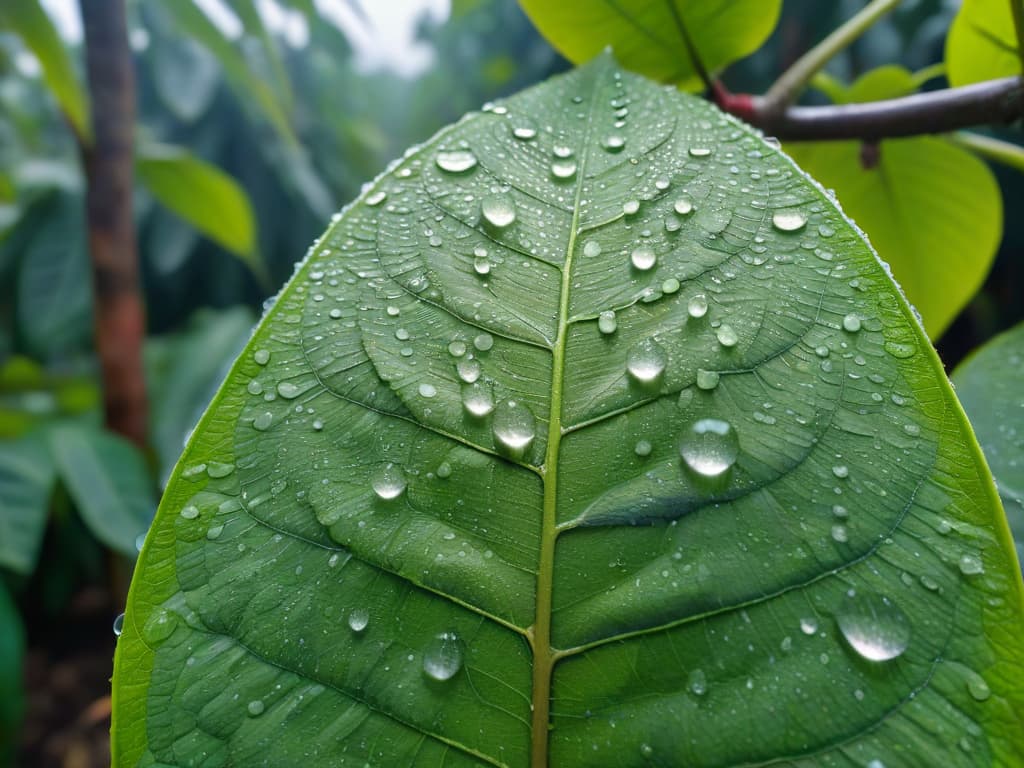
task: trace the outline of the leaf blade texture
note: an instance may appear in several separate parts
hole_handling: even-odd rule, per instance
[[[787,760],[793,765],[899,763],[903,748],[961,766],[1020,756],[1010,724],[1019,721],[1021,587],[991,482],[938,361],[905,303],[864,240],[821,188],[750,130],[701,101],[625,73],[606,57],[464,119],[399,160],[332,224],[270,310],[198,427],[170,483],[140,559],[116,659],[113,732],[115,765],[202,764],[643,765],[655,759],[707,766]]]

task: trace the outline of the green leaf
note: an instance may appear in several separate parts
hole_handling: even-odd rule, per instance
[[[14,750],[19,740],[19,729],[24,707],[22,683],[23,671],[24,633],[21,618],[5,584],[0,580],[0,765],[16,765]]]
[[[1017,545],[1018,557],[1024,559],[1024,399],[1020,385],[1024,378],[1024,323],[987,342],[958,366],[952,375],[958,394],[994,476]]]
[[[866,233],[923,319],[924,326],[932,339],[938,338],[980,288],[990,268],[1001,240],[1003,227],[1002,200],[997,181],[988,166],[971,153],[941,138],[924,137],[881,141],[876,165],[865,167],[860,142],[821,142],[787,143],[786,149],[801,167],[828,188],[834,189],[840,204]],[[846,91],[847,102],[900,97],[913,90],[913,75],[899,67],[884,67],[864,75]]]
[[[125,555],[135,556],[137,538],[146,532],[154,509],[153,482],[141,452],[125,439],[97,428],[68,424],[49,430],[50,448],[61,479],[76,504],[76,508],[90,530],[101,542]]]
[[[37,432],[15,440],[0,443],[0,561],[0,568],[7,568],[17,573],[28,575],[33,571],[49,513],[49,506],[54,480],[54,468],[46,446],[40,439]]]
[[[937,357],[869,246],[826,193],[754,132],[704,102],[622,71],[606,56],[445,129],[397,163],[333,223],[271,307],[197,428],[168,487],[135,575],[115,664],[113,748],[114,765],[505,765],[599,766],[679,765],[1008,765],[1022,762],[1022,585],[994,487]]]
[[[166,34],[166,30],[151,24],[150,28],[154,30],[151,55],[143,59],[151,66],[153,81],[157,95],[173,114],[182,121],[193,122],[206,112],[217,92],[217,87],[220,82],[220,70],[217,60],[211,53],[192,38]]]
[[[946,41],[945,56],[947,67],[947,75],[951,85],[959,86],[991,79],[1022,74],[1014,23],[1011,13],[1011,3],[1021,0],[964,0],[952,24]]]
[[[700,90],[703,86],[688,51],[687,36],[692,43],[704,68],[713,73],[757,50],[773,31],[779,19],[781,0],[672,0],[668,2],[639,2],[635,0],[520,0],[520,4],[537,28],[559,52],[575,63],[585,62],[610,45],[619,61],[631,69],[661,81],[676,83],[689,90]]]
[[[39,61],[45,83],[79,136],[88,144],[91,140],[88,97],[78,80],[66,49],[49,17],[38,0],[5,0],[0,7],[0,29],[7,28],[17,33]]]
[[[256,227],[251,206],[246,192],[231,176],[180,148],[166,145],[149,144],[140,147],[136,159],[136,168],[141,181],[158,201],[220,245],[238,256],[257,274],[262,273],[263,266],[256,252]]]

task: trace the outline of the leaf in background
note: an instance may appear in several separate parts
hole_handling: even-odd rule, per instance
[[[216,58],[205,48],[190,37],[166,34],[166,30],[151,24],[153,30],[152,55],[143,59],[151,65],[152,75],[156,91],[164,105],[179,119],[186,122],[193,122],[206,112],[216,93],[220,78],[220,69]]]
[[[255,0],[228,0],[229,5],[241,21],[245,34],[259,43],[261,53],[265,60],[266,67],[274,81],[274,86],[286,108],[290,111],[293,100],[289,78],[281,58],[276,42],[264,23]]]
[[[882,258],[889,265],[911,304],[919,311],[930,338],[937,339],[982,285],[989,271],[1003,233],[1002,200],[998,185],[989,167],[971,153],[937,137],[883,140],[878,146],[878,163],[865,169],[860,142],[842,141],[787,143],[785,148],[798,164],[826,187],[834,190],[842,207],[866,233]],[[901,96],[913,90],[913,75],[898,67],[884,67],[864,75],[847,90],[847,100],[859,102]]]
[[[227,371],[229,362],[235,358],[250,335],[255,319],[247,307],[238,307],[222,311],[201,311],[195,314],[184,332],[148,339],[146,349],[147,389],[151,398],[151,441],[159,457],[161,481],[166,481],[182,450],[184,439],[202,414]]]
[[[92,305],[90,269],[84,234],[83,204],[79,195],[53,192],[33,205],[17,226],[20,255],[17,296],[18,329],[31,351],[42,358],[54,358],[83,347],[92,335]]]
[[[607,56],[451,126],[402,159],[332,224],[267,314],[198,426],[172,478],[135,576],[115,665],[113,764],[442,765],[541,765],[549,740],[551,766],[792,764],[907,765],[973,766],[1024,761],[1020,577],[990,477],[936,355],[866,242],[821,189],[751,130],[704,102],[623,72]]]
[[[140,180],[159,202],[194,226],[199,231],[243,260],[255,273],[262,274],[263,266],[256,252],[256,226],[247,194],[233,178],[216,167],[177,147],[162,145],[147,144],[139,147],[136,159],[136,167]]]
[[[15,765],[15,748],[19,741],[20,725],[24,708],[22,679],[24,674],[22,665],[25,640],[21,618],[4,582],[0,579],[0,765]]]
[[[103,543],[129,557],[137,555],[136,540],[147,531],[154,510],[153,481],[141,452],[127,440],[98,428],[71,424],[49,429],[50,449],[60,477],[74,501],[79,514],[93,534]]]
[[[149,2],[146,7],[151,11],[155,19],[161,19],[163,11],[172,18],[177,27],[202,45],[217,58],[227,80],[238,96],[240,103],[258,108],[289,145],[297,142],[286,112],[278,101],[273,89],[253,73],[242,52],[233,41],[227,38],[194,2],[181,2],[161,3]],[[179,87],[188,87],[184,83]]]
[[[609,45],[624,66],[660,81],[676,83],[688,90],[700,90],[703,86],[689,57],[683,29],[693,43],[705,68],[713,73],[757,50],[776,27],[782,0],[672,0],[668,2],[651,2],[643,0],[520,0],[520,4],[540,31],[558,51],[575,63],[586,62]]]
[[[1005,76],[1021,75],[1021,62],[1010,4],[1021,0],[964,0],[950,28],[946,41],[945,56],[950,85],[959,86]]]
[[[15,440],[0,442],[0,568],[7,568],[17,573],[27,575],[33,571],[49,513],[50,500],[54,481],[54,470],[52,460],[46,447],[37,432]]]
[[[91,140],[91,128],[89,120],[89,106],[86,92],[79,83],[64,43],[38,0],[4,0],[0,7],[0,29],[7,28],[17,33],[39,61],[46,84],[77,133],[86,144]]]
[[[987,342],[958,366],[952,376],[957,392],[994,476],[1017,545],[1018,557],[1024,559],[1024,389],[1024,323]]]

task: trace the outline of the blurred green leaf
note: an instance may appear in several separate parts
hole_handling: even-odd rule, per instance
[[[263,274],[263,266],[256,251],[256,227],[248,195],[232,177],[181,148],[166,145],[144,144],[137,149],[136,164],[139,179],[159,202],[191,224],[198,230],[240,258],[257,274]]]
[[[0,5],[0,27],[6,27],[18,34],[40,62],[45,82],[78,135],[87,143],[92,140],[87,93],[81,86],[77,78],[65,45],[47,14],[38,0],[4,0]]]
[[[712,74],[758,49],[776,27],[782,0],[690,0],[667,2],[646,2],[638,0],[619,2],[596,2],[592,0],[520,0],[520,4],[540,31],[562,54],[575,63],[587,61],[609,46],[624,66],[660,81],[676,83],[689,91],[703,88],[683,36],[685,30],[706,70]]]
[[[945,53],[948,80],[952,86],[960,86],[995,78],[1022,74],[1014,23],[1011,13],[1010,3],[1022,0],[964,0],[950,28],[946,42]]]
[[[75,502],[76,508],[90,530],[103,543],[129,557],[136,556],[136,539],[147,530],[155,508],[154,483],[141,452],[127,440],[96,427],[68,424],[55,427],[48,431],[51,452],[61,480]]]
[[[187,36],[166,34],[166,30],[160,29],[152,34],[151,55],[143,59],[150,65],[155,89],[161,100],[176,117],[185,122],[192,122],[206,111],[215,96],[220,79],[220,68],[216,59],[206,48]]]
[[[998,185],[990,169],[973,154],[937,137],[886,140],[877,145],[877,163],[865,167],[863,150],[870,156],[875,152],[851,141],[787,143],[785,148],[798,164],[825,186],[834,189],[843,209],[863,228],[920,315],[931,338],[937,339],[981,286],[990,269],[1002,236],[1002,199]],[[869,72],[840,94],[845,101],[857,102],[901,96],[913,91],[913,75],[900,67],[888,66]]]
[[[167,480],[182,450],[185,439],[207,406],[228,367],[251,334],[255,319],[249,308],[237,307],[222,311],[204,310],[194,314],[183,332],[148,338],[146,346],[147,389],[151,398],[151,441],[159,459],[161,481]]]
[[[15,765],[15,750],[19,741],[20,725],[24,709],[23,692],[23,656],[25,641],[21,617],[5,583],[0,579],[0,765]]]
[[[228,39],[193,1],[148,4],[150,8],[158,7],[171,16],[182,31],[204,46],[217,58],[229,83],[236,92],[241,102],[258,108],[286,141],[294,145],[297,141],[287,115],[272,88],[254,73],[242,52],[233,41]]]
[[[0,566],[21,574],[29,574],[34,570],[37,556],[49,514],[49,506],[55,477],[53,463],[48,450],[38,431],[18,439],[0,442]]]
[[[265,25],[255,0],[228,0],[230,6],[242,22],[244,33],[260,43],[262,52],[266,59],[266,63],[274,82],[275,88],[286,109],[290,110],[292,102],[292,93],[289,78],[284,66],[277,43]]]
[[[1024,322],[992,339],[973,353],[958,366],[951,377],[961,403],[969,418],[995,479],[1017,547],[1018,558],[1024,558]]]

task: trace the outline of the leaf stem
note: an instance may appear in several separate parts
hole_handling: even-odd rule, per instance
[[[783,111],[793,103],[810,80],[833,57],[846,48],[859,37],[879,19],[898,5],[901,0],[871,0],[863,9],[841,25],[792,64],[775,82],[764,95],[762,101],[764,110],[776,113]]]
[[[1003,164],[1024,173],[1024,147],[1016,144],[976,133],[960,131],[949,135],[949,139],[956,144],[972,151],[986,158]]]
[[[697,74],[703,83],[705,90],[714,92],[715,85],[701,59],[691,36],[673,0],[669,0],[667,4],[678,31],[682,39],[688,55]]]

